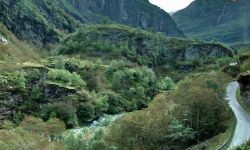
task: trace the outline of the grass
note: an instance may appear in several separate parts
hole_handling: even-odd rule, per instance
[[[240,88],[238,88],[237,93],[237,99],[239,103],[244,109],[245,111],[246,109],[246,111],[250,116],[250,108],[247,104],[242,97],[240,91],[241,93]]]

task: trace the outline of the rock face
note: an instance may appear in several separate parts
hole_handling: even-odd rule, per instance
[[[250,106],[250,73],[249,71],[240,75],[238,81],[240,85],[241,95],[246,102],[247,102],[248,106]]]
[[[83,0],[79,1],[73,0],[53,0],[49,1],[45,0],[24,0],[20,1],[16,0],[0,0],[0,21],[19,38],[30,41],[37,44],[44,45],[59,41],[61,33],[57,31],[67,32],[71,32],[81,23],[94,23],[103,22],[104,20],[108,20],[145,29],[152,29],[156,31],[162,32],[170,36],[183,36],[182,32],[177,28],[175,23],[172,19],[169,14],[145,0]]]
[[[91,18],[86,18],[86,21],[89,22],[98,21],[96,22],[102,21],[103,17],[106,17],[111,20],[119,23],[127,25],[131,25],[135,27],[140,27],[144,29],[152,29],[166,34],[170,36],[183,36],[182,32],[177,28],[175,23],[172,19],[169,14],[157,7],[151,4],[146,0],[90,0],[83,0],[79,1],[71,0],[66,0],[73,5],[82,16],[85,16],[87,10],[93,14],[98,14]]]
[[[183,30],[184,34],[190,37],[201,38],[206,40],[210,40],[217,39],[222,42],[231,43],[244,43],[250,39],[250,26],[249,15],[248,11],[250,8],[250,4],[248,0],[196,0],[186,8],[179,11],[172,16],[176,22],[181,30]]]

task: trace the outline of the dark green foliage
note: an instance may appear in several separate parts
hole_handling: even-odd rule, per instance
[[[46,105],[42,106],[41,110],[38,115],[40,117],[45,120],[49,120],[50,118],[54,118],[54,117],[58,118],[64,122],[68,128],[70,128],[78,126],[78,122],[76,114],[76,111],[74,107],[69,103],[65,103],[61,102],[62,103],[56,103],[48,105]]]
[[[169,143],[171,143],[176,146],[176,143],[179,143],[179,146],[175,147],[175,149],[178,148],[178,149],[181,148],[181,145],[187,145],[190,141],[194,139],[195,135],[195,133],[192,128],[188,127],[184,127],[186,126],[180,122],[175,118],[173,118],[168,128],[168,134],[165,138],[171,142]],[[174,149],[174,146],[173,147]]]
[[[30,100],[36,101],[40,100],[43,95],[43,91],[40,90],[42,89],[38,86],[33,86],[30,94]]]
[[[140,109],[147,106],[148,103],[154,94],[156,81],[157,79],[154,73],[151,69],[144,67],[146,68],[140,68],[130,69],[124,68],[124,69],[113,72],[112,77],[112,89],[117,92],[121,94],[124,98],[125,99],[130,101],[125,102],[125,108],[128,112],[129,111],[136,109]]]
[[[81,123],[88,122],[92,121],[95,117],[95,108],[93,104],[89,103],[80,103],[80,104],[77,110],[77,116],[79,120]]]

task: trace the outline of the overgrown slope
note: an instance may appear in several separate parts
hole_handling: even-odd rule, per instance
[[[164,66],[168,69],[175,68],[175,69],[181,66],[185,66],[188,68],[204,63],[212,64],[214,58],[219,58],[232,57],[233,55],[232,51],[224,45],[217,43],[207,43],[199,41],[193,40],[173,38],[169,38],[160,33],[148,32],[134,28],[127,27],[122,25],[113,24],[111,25],[98,25],[84,26],[79,30],[77,32],[70,35],[65,39],[61,43],[57,49],[58,54],[80,54],[84,56],[91,57],[100,57],[106,59],[125,59],[138,64],[142,65],[146,65],[151,67]]]
[[[242,43],[247,42],[250,38],[250,34],[249,26],[250,28],[249,15],[248,11],[250,8],[250,4],[248,0],[196,0],[186,8],[177,12],[172,16],[178,25],[179,28],[183,30],[186,35],[190,37],[199,38],[209,40],[217,39],[222,42],[231,43],[229,44],[236,43]]]
[[[14,63],[28,61],[35,62],[39,62],[40,58],[40,56],[38,52],[38,49],[35,50],[35,47],[26,43],[25,41],[21,41],[11,32],[3,25],[0,22],[0,38],[2,38],[6,40],[6,43],[0,42],[0,67],[2,69],[1,67],[7,68],[11,68],[11,64]],[[40,55],[41,53],[43,51],[40,51]]]

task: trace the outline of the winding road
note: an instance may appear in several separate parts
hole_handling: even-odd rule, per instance
[[[237,123],[234,135],[229,147],[229,150],[244,143],[245,142],[250,139],[250,117],[248,114],[241,106],[238,102],[236,96],[237,90],[239,86],[240,85],[236,82],[232,82],[228,85],[227,90],[227,98],[225,99],[229,100],[229,105],[233,111],[237,119]]]

